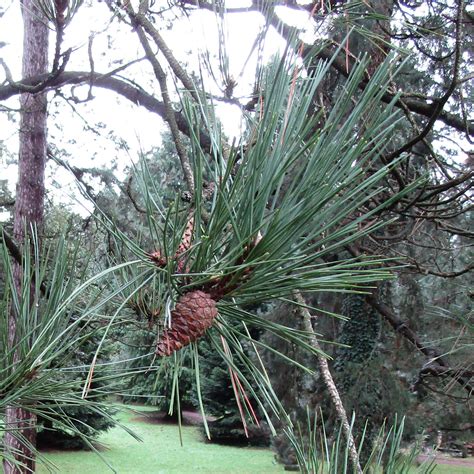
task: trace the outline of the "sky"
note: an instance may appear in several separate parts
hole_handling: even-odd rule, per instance
[[[117,174],[122,179],[127,166],[138,159],[141,152],[160,145],[164,123],[159,117],[138,107],[110,92],[94,88],[92,101],[81,104],[71,104],[50,92],[48,131],[50,143],[66,151],[70,165],[81,167],[108,167],[114,161],[118,163]],[[74,48],[66,70],[89,70],[88,48],[89,35],[94,34],[93,53],[96,72],[106,72],[143,55],[142,48],[132,30],[115,19],[110,23],[111,14],[104,3],[95,1],[92,8],[85,3],[79,10],[66,31],[63,49]],[[203,70],[202,56],[207,52],[211,58],[212,73],[219,78],[219,67],[215,58],[218,53],[218,22],[213,12],[199,11],[185,18],[177,19],[169,14],[165,17],[170,23],[162,34],[176,56],[185,66],[187,72]],[[257,54],[252,48],[255,38],[264,22],[258,13],[228,14],[223,26],[226,48],[229,53],[229,72],[239,81],[234,93],[238,97],[250,94]],[[22,24],[19,0],[9,1],[0,20],[0,42],[6,43],[0,50],[0,56],[8,64],[15,80],[21,79]],[[0,138],[9,152],[0,156],[0,179],[8,179],[10,190],[14,190],[17,168],[8,155],[15,158],[18,148],[18,124],[0,112]],[[47,196],[55,202],[73,202],[78,196],[73,177],[65,170],[49,165],[48,172],[48,189],[58,188]],[[228,104],[217,104],[217,113],[223,124],[225,132],[230,137],[239,136],[243,125],[240,109]],[[132,67],[125,75],[135,78],[144,89],[160,98],[158,85],[147,62],[142,62]],[[266,40],[264,55],[267,59],[285,46],[277,32],[271,31]],[[66,96],[71,96],[71,92],[80,99],[87,97],[88,86],[73,88],[66,87],[61,91]],[[18,97],[1,104],[14,109],[18,109]],[[208,80],[209,92],[220,94],[218,84]],[[285,19],[291,22],[303,21],[307,18],[287,15]],[[51,58],[53,53],[54,36],[52,32],[50,39]],[[126,146],[118,150],[112,137]],[[91,209],[81,211],[80,206],[74,205],[75,211],[85,214]],[[242,6],[247,2],[237,1],[227,3]],[[5,79],[0,71],[0,83]],[[169,81],[170,90],[175,86]]]
[[[49,96],[49,117],[48,128],[50,144],[67,152],[67,160],[72,166],[108,168],[113,163],[117,163],[116,176],[121,179],[125,176],[126,168],[138,160],[140,153],[160,145],[162,132],[168,128],[161,118],[134,105],[112,92],[93,88],[94,99],[81,104],[73,104],[51,92]],[[96,72],[106,72],[143,55],[142,48],[134,32],[116,19],[111,21],[111,15],[103,1],[85,1],[66,31],[63,49],[74,48],[66,70],[89,70],[88,43],[90,35],[94,33],[93,54]],[[213,75],[220,80],[217,58],[219,50],[218,22],[213,12],[200,10],[184,18],[175,18],[169,11],[164,17],[166,24],[162,34],[175,55],[182,63],[188,73],[201,71],[210,79],[211,73],[204,68],[202,59],[208,52]],[[229,72],[239,82],[233,93],[244,100],[251,91],[257,57],[253,47],[255,38],[264,23],[259,13],[227,14],[223,27],[225,44],[229,59]],[[14,79],[21,79],[22,24],[19,0],[0,0],[4,13],[0,18],[0,45],[0,57],[9,65]],[[0,156],[0,180],[7,179],[13,193],[18,169],[14,161],[18,148],[18,114],[2,113],[0,108],[0,142],[7,148]],[[48,198],[54,202],[71,205],[74,211],[85,215],[91,211],[90,205],[84,209],[76,201],[84,202],[77,189],[74,179],[68,171],[49,164],[47,176]],[[217,103],[216,111],[223,124],[225,133],[231,138],[240,135],[243,125],[240,110],[235,106]],[[141,87],[160,98],[159,87],[147,61],[132,66],[124,75],[136,79]],[[271,30],[267,35],[263,57],[267,60],[286,45],[276,32]],[[289,24],[307,24],[309,33],[313,33],[307,13],[297,13],[286,9],[279,12]],[[65,87],[61,91],[66,98],[73,93],[80,99],[87,98],[88,86],[73,88]],[[219,84],[207,80],[208,91],[220,95]],[[226,0],[229,7],[251,4],[245,0]],[[0,104],[18,110],[18,97]],[[4,73],[0,67],[0,82],[4,82]],[[53,31],[51,37],[51,58],[54,44]],[[9,217],[5,213],[0,215],[0,221]],[[174,84],[170,79],[168,86],[173,91]],[[155,5],[168,4],[163,0]],[[117,141],[124,146],[117,147]]]

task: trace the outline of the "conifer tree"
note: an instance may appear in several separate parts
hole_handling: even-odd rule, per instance
[[[223,362],[221,357],[214,351],[208,341],[204,340],[199,343],[200,365],[202,378],[201,385],[201,394],[206,413],[212,416],[213,420],[207,422],[211,441],[226,444],[233,444],[268,445],[270,434],[267,424],[262,418],[254,400],[252,406],[258,413],[245,412],[243,416],[238,407],[238,402],[235,396],[233,385],[235,381],[229,371],[229,367]],[[237,364],[242,371],[242,364]]]

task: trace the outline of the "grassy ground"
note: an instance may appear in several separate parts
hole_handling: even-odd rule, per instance
[[[272,452],[267,449],[244,448],[221,446],[204,442],[198,428],[193,426],[182,427],[183,441],[183,448],[180,444],[178,427],[174,425],[148,423],[135,419],[137,415],[126,411],[120,415],[120,420],[142,438],[143,442],[138,442],[118,426],[105,434],[98,440],[107,446],[101,453],[119,474],[131,473],[138,474],[160,474],[200,472],[205,473],[225,473],[260,474],[284,472],[282,467],[275,463]],[[43,452],[45,457],[56,465],[60,473],[75,474],[92,474],[112,472],[94,452],[65,452]],[[40,465],[38,472],[43,474],[49,471]]]
[[[468,466],[466,467],[462,466],[444,465],[438,464],[433,472],[435,474],[472,474],[473,472],[473,468]]]
[[[472,474],[474,471],[473,465],[474,457],[467,460],[463,460],[455,458],[452,458],[448,461],[453,461],[459,463],[460,465],[448,464],[450,465],[438,463],[434,469],[433,474]],[[415,474],[419,473],[418,469],[414,468],[409,472]],[[467,465],[461,465],[462,464],[466,464]]]
[[[180,445],[179,431],[177,425],[147,423],[141,420],[137,413],[126,411],[119,414],[119,420],[136,433],[143,441],[137,441],[122,429],[117,427],[102,435],[99,441],[105,446],[100,453],[119,474],[187,474],[191,472],[230,474],[259,474],[284,473],[283,467],[275,463],[273,453],[267,449],[228,447],[204,442],[198,427],[185,425],[182,429],[183,446]],[[114,472],[95,453],[80,451],[51,451],[42,453],[46,459],[55,464],[60,473],[71,474],[92,474]],[[470,474],[474,472],[472,466],[462,466],[438,464],[433,472],[437,474]],[[155,410],[152,408],[134,407],[141,412]],[[44,474],[49,471],[39,464],[38,472]],[[409,472],[414,474],[421,472],[415,467]]]

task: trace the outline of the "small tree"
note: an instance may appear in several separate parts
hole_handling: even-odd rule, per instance
[[[252,413],[253,406],[257,406],[255,402],[250,399],[249,410],[243,412],[239,411],[240,400],[236,399],[234,388],[235,380],[228,366],[212,348],[208,341],[202,340],[199,345],[201,376],[201,394],[206,413],[210,414],[215,419],[207,422],[211,441],[226,444],[269,445],[270,430],[265,422],[257,422],[256,413]],[[237,362],[239,369],[244,372],[244,367]],[[258,413],[260,419],[262,413]]]
[[[96,407],[85,404],[77,404],[69,407],[67,401],[57,414],[53,413],[38,416],[37,448],[91,449],[90,442],[96,438],[102,433],[115,425],[112,415],[116,412],[112,409],[103,408],[97,409]],[[99,340],[100,333],[97,333],[79,344],[72,355],[69,366],[59,372],[57,382],[66,386],[72,386],[70,396],[74,396],[74,392],[81,386],[86,376]],[[107,374],[99,365],[95,378],[90,387],[91,392],[95,394],[94,401],[107,404],[108,400],[107,392],[110,388],[104,379]],[[103,358],[110,356],[111,350],[103,353]],[[63,423],[65,418],[69,420],[72,426]]]

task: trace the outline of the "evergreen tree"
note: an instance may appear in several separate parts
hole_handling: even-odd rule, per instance
[[[103,410],[97,410],[90,406],[72,405],[62,407],[61,412],[62,417],[55,419],[54,415],[38,416],[37,441],[37,448],[76,449],[89,449],[91,441],[102,433],[115,425],[113,418],[115,410],[111,409]],[[91,363],[92,363],[95,350],[99,341],[100,333],[93,336],[79,345],[67,365],[58,372],[59,382],[76,386],[85,380]],[[91,382],[90,390],[98,394],[95,398],[96,401],[107,401],[107,384],[100,379],[104,372],[99,366],[96,373],[96,379]],[[72,425],[69,429],[62,423],[65,415]],[[112,354],[112,348],[102,353],[102,358],[106,358]]]
[[[355,414],[354,432],[359,440],[364,439],[361,452],[361,461],[366,462],[374,448],[374,444],[378,438],[380,428],[386,424],[392,424],[399,417],[408,413],[414,402],[414,397],[410,396],[405,387],[397,376],[391,372],[389,367],[385,366],[384,360],[381,356],[381,333],[382,329],[380,317],[366,301],[363,295],[354,294],[345,296],[341,314],[348,318],[342,325],[337,342],[343,345],[335,350],[333,366],[336,380],[340,389],[346,410]],[[404,433],[406,437],[413,437],[417,432],[415,419],[408,418]],[[334,418],[327,412],[328,419]]]
[[[266,422],[261,419],[261,414],[254,400],[249,397],[249,402],[258,417],[256,420],[250,411],[249,405],[245,402],[243,392],[239,392],[239,401],[237,401],[235,391],[239,389],[232,380],[231,370],[228,365],[224,363],[219,355],[206,340],[202,340],[199,345],[201,377],[201,392],[205,413],[210,415],[215,419],[207,422],[211,441],[224,444],[233,444],[268,445],[270,433]],[[199,401],[194,399],[197,407]],[[244,368],[237,363],[241,370]],[[238,410],[240,405],[242,411]],[[205,428],[202,433],[205,434]]]

